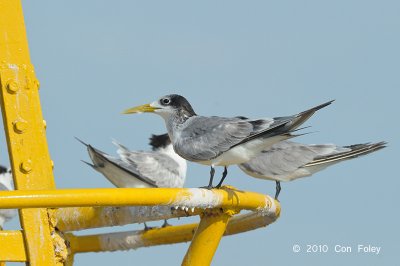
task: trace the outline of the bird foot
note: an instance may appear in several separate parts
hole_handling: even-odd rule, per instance
[[[210,190],[214,188],[212,185],[207,185],[209,186],[202,186],[198,188],[206,189]]]
[[[171,226],[173,226],[167,222],[167,221],[166,219],[161,227],[163,228]]]
[[[147,226],[146,222],[145,224],[144,222],[144,231],[148,231],[152,229],[157,228],[155,227]]]

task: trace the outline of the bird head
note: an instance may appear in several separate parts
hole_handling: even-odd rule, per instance
[[[188,117],[196,115],[192,107],[188,101],[182,96],[175,94],[171,94],[162,97],[159,99],[149,104],[146,104],[127,109],[122,114],[130,114],[141,113],[146,112],[155,113],[161,116],[165,119],[168,119],[171,115],[175,115],[184,116]]]

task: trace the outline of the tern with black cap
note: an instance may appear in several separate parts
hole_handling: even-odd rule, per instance
[[[227,167],[230,165],[244,163],[257,155],[264,149],[269,147],[278,142],[294,137],[292,133],[318,110],[332,103],[332,101],[325,103],[295,115],[283,117],[256,119],[229,118],[216,116],[208,117],[197,115],[188,101],[182,96],[174,94],[164,96],[150,104],[146,104],[125,110],[123,114],[129,114],[147,112],[155,113],[159,115],[163,118],[175,152],[187,160],[211,166],[210,179],[207,188],[211,189],[216,166],[224,166],[224,172],[221,180],[216,187],[219,188],[227,175]]]

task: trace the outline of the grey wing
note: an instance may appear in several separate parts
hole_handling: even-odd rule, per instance
[[[4,184],[0,183],[0,191],[8,191],[9,190]]]
[[[247,121],[236,118],[208,117],[195,116],[188,119],[181,130],[179,139],[174,142],[174,148],[177,153],[188,160],[201,161],[213,159],[237,144],[250,135],[253,131],[253,125]]]
[[[158,187],[183,187],[184,179],[186,177],[180,175],[178,168],[179,168],[179,164],[169,156],[161,153],[155,152],[141,152],[127,151],[119,153],[123,161],[128,164],[137,171],[140,175],[152,180]]]
[[[283,141],[274,145],[269,149],[263,150],[260,155],[241,165],[246,170],[266,177],[283,176],[292,174],[300,168],[313,161],[316,157],[334,152],[336,147],[335,145],[309,145],[297,143],[289,141]]]
[[[142,175],[138,172],[136,167],[130,163],[125,161],[118,158],[113,157],[101,151],[96,149],[89,145],[87,145],[88,152],[93,164],[88,164],[96,170],[101,173],[112,183],[117,187],[126,187],[124,188],[133,187],[155,187],[157,186],[154,181]]]

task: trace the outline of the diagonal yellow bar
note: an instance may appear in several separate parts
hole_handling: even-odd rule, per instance
[[[197,266],[210,265],[213,257],[215,253],[220,241],[226,229],[229,219],[234,213],[229,211],[225,211],[221,210],[217,210],[205,211],[201,216],[201,220],[197,229],[196,230],[188,250],[183,260],[182,265],[187,266]]]
[[[39,83],[36,78],[30,58],[21,2],[20,0],[0,0],[0,90],[2,113],[10,159],[14,177],[14,182],[17,189],[22,190],[53,189],[54,185],[51,162],[46,141],[44,121],[42,115],[38,91]],[[57,265],[51,234],[53,229],[48,220],[47,209],[21,209],[20,215],[25,244],[27,248],[29,264],[33,266]]]

